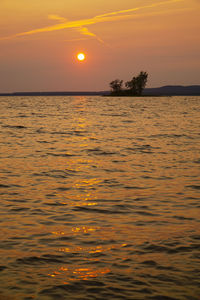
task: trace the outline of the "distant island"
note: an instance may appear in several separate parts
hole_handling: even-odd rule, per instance
[[[148,73],[146,72],[141,71],[138,76],[134,77],[129,81],[125,82],[125,89],[123,86],[123,80],[116,79],[110,82],[110,86],[111,90],[109,95],[112,96],[177,96],[182,96],[193,95],[197,96],[200,95],[200,85],[184,86],[177,86],[171,85],[155,88],[146,88],[147,81],[148,77]]]
[[[133,76],[131,80],[126,82],[125,83],[125,89],[123,86],[123,80],[116,79],[110,82],[110,87],[111,89],[110,96],[141,96],[145,87],[146,87],[148,77],[148,73],[143,71],[141,71],[137,77]]]

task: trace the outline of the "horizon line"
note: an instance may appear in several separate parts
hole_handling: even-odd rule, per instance
[[[8,92],[0,92],[0,96],[43,96],[47,95],[52,96],[56,96],[62,95],[60,96],[69,95],[92,95],[109,95],[110,91],[111,90],[102,90],[90,91],[92,90],[87,91],[83,91],[79,90],[81,91],[28,91]],[[200,84],[184,85],[172,85],[167,84],[169,85],[165,85],[157,87],[147,87],[143,90],[145,91],[152,90],[159,91],[160,89],[167,88],[183,88],[181,89],[190,88],[199,88],[198,95],[200,95]]]

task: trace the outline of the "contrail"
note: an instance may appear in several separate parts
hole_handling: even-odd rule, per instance
[[[130,12],[134,12],[142,9],[151,8],[162,5],[170,3],[178,2],[182,2],[184,0],[172,0],[168,1],[164,1],[157,3],[156,3],[149,5],[133,8],[125,10],[122,10],[114,12],[104,14],[96,16],[95,18],[111,16],[115,15],[128,13]]]
[[[89,36],[96,38],[99,42],[104,43],[104,41],[95,34],[91,32],[85,27],[78,27],[77,29],[81,34]]]
[[[105,43],[102,39],[95,34],[88,30],[88,28],[84,27],[79,27],[75,28],[77,31],[83,35],[84,35],[88,36],[93,37],[99,41],[99,42],[104,43]],[[65,22],[66,24],[67,20],[67,19],[63,17],[57,16],[59,15],[48,15],[48,18],[52,20],[56,20],[62,22],[62,23]]]
[[[72,28],[76,28],[81,34],[95,37],[95,38],[101,42],[104,42],[98,36],[93,33],[92,33],[85,27],[87,26],[99,23],[107,22],[111,22],[119,20],[123,20],[132,17],[134,17],[134,14],[129,14],[143,9],[158,7],[156,6],[159,6],[168,4],[170,3],[181,2],[184,0],[170,0],[168,1],[164,1],[157,3],[149,5],[133,8],[130,9],[107,13],[106,14],[98,15],[92,18],[73,21],[68,21],[64,18],[62,18],[56,15],[50,15],[49,17],[52,19],[61,21],[61,23],[41,28],[35,29],[28,31],[5,37],[0,38],[0,40],[5,40],[12,39],[17,37],[26,36],[34,34],[54,31]]]

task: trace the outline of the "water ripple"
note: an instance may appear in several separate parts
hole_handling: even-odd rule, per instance
[[[3,97],[1,101],[0,126],[0,161],[1,165],[0,176],[0,221],[1,225],[0,240],[1,263],[0,268],[0,299],[22,300],[87,299],[166,300],[199,300],[200,241],[199,162],[200,121],[199,117],[200,105],[199,97],[146,97],[142,98],[98,97],[58,97]]]

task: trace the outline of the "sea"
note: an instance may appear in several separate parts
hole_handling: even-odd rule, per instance
[[[155,97],[52,96],[1,96],[0,101],[0,294],[0,300],[119,300],[200,300],[200,97],[191,96]]]

